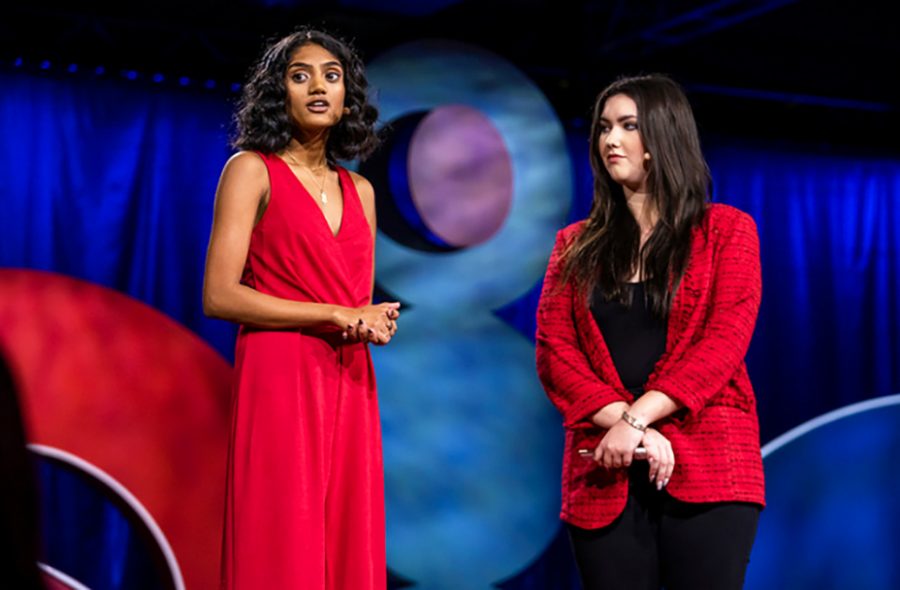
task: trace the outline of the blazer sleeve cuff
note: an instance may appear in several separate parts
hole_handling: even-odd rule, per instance
[[[680,380],[663,378],[647,383],[644,388],[644,392],[651,391],[658,391],[663,393],[671,398],[681,406],[687,409],[690,415],[695,415],[699,413],[706,404],[706,398],[684,381]]]
[[[628,402],[626,398],[612,390],[601,388],[586,393],[580,397],[569,406],[564,414],[564,420],[563,424],[565,428],[574,430],[592,428],[596,427],[592,420],[594,414],[611,403],[623,401]]]

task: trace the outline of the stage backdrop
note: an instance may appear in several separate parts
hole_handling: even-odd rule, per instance
[[[0,316],[17,320],[0,324],[0,345],[21,378],[34,442],[59,441],[34,449],[40,458],[48,561],[95,588],[215,588],[215,565],[165,535],[174,514],[190,523],[202,495],[183,492],[207,487],[212,476],[204,471],[169,473],[180,451],[195,444],[188,431],[153,427],[164,413],[133,411],[152,390],[154,407],[177,410],[184,395],[203,397],[192,409],[210,421],[203,431],[211,464],[221,462],[227,418],[227,371],[206,360],[205,377],[187,388],[166,376],[185,370],[166,354],[128,356],[114,345],[81,347],[71,333],[48,329],[40,307],[75,310],[86,342],[97,341],[96,325],[121,326],[130,339],[142,338],[133,327],[163,313],[149,341],[162,348],[181,341],[195,358],[232,357],[233,327],[201,316],[200,289],[216,179],[229,152],[227,138],[233,94],[160,86],[140,75],[133,81],[113,75],[4,72],[0,75],[0,265],[9,269],[0,274]],[[578,588],[571,558],[557,522],[561,438],[559,420],[538,387],[532,363],[535,301],[555,230],[587,213],[591,199],[585,123],[560,121],[538,89],[510,63],[476,48],[446,43],[422,43],[394,49],[369,64],[384,119],[394,130],[382,153],[357,167],[373,180],[379,194],[378,292],[407,303],[397,341],[374,352],[384,415],[390,581],[394,587],[535,589]],[[705,146],[715,180],[715,200],[737,206],[756,218],[762,243],[764,297],[748,364],[758,394],[769,489],[747,587],[838,588],[900,586],[900,573],[893,564],[900,518],[891,498],[898,486],[895,456],[900,451],[895,394],[900,388],[900,186],[900,161],[773,142],[750,145],[737,138],[706,138]],[[141,495],[144,483],[129,484],[118,463],[106,469],[46,429],[76,430],[80,416],[60,411],[72,396],[109,405],[92,409],[100,422],[78,433],[97,448],[112,444],[102,416],[126,416],[132,423],[109,422],[164,437],[149,459],[138,447],[118,449],[181,506]],[[73,354],[95,375],[116,375],[104,382],[71,371]],[[834,409],[839,411],[797,430],[791,430]]]

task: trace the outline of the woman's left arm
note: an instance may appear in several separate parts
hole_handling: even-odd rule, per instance
[[[376,238],[377,225],[374,189],[370,182],[364,176],[352,171],[348,171],[354,184],[362,206],[363,212],[369,226],[373,241],[373,252],[374,254],[374,242]],[[375,259],[373,254],[372,262],[372,284],[370,289],[370,293],[374,290],[375,270]],[[369,302],[371,304],[371,295]]]
[[[368,223],[373,241],[373,247],[372,268],[369,303],[372,304],[372,294],[374,290],[375,274],[375,261],[374,252],[377,228],[376,209],[374,189],[370,182],[364,176],[352,171],[348,171],[359,196],[364,215]],[[393,337],[398,329],[396,321],[400,316],[399,310],[394,309],[390,311],[388,318],[390,322],[388,330],[389,337]],[[368,338],[373,344],[385,344],[385,340]],[[359,339],[365,339],[360,332],[354,335]]]
[[[737,219],[726,235],[720,237],[720,249],[716,256],[709,312],[700,331],[700,338],[691,344],[684,353],[652,377],[645,387],[646,391],[627,412],[641,424],[652,424],[685,406],[691,414],[699,412],[714,395],[720,392],[744,360],[753,332],[761,299],[761,278],[759,240],[755,223],[749,215],[740,212]]]

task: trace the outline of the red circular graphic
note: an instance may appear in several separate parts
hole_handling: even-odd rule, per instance
[[[149,512],[173,549],[188,589],[217,588],[221,537],[230,399],[231,366],[193,333],[160,312],[125,295],[97,285],[46,272],[0,269],[0,346],[16,374],[30,442],[61,449],[95,465],[126,487]]]

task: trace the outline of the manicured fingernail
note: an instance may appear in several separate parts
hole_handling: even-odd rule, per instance
[[[657,484],[657,488],[660,492],[664,485],[662,481],[658,481]]]

